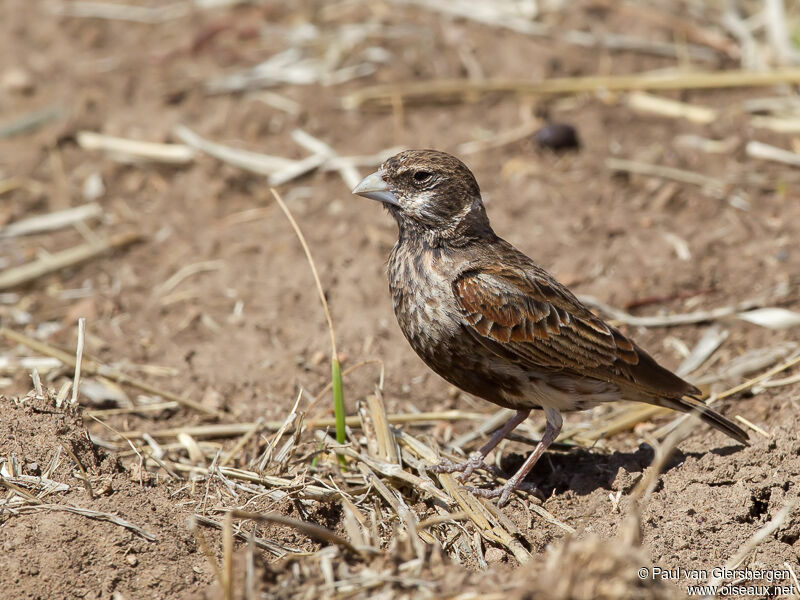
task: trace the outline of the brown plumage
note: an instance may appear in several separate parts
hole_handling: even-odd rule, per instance
[[[544,409],[548,424],[540,444],[505,486],[491,491],[479,490],[488,497],[500,496],[501,506],[561,430],[561,411],[581,410],[606,401],[633,400],[698,414],[702,420],[744,444],[748,435],[732,422],[695,399],[700,390],[663,367],[625,335],[592,313],[564,286],[526,256],[493,232],[483,205],[478,184],[469,169],[455,157],[433,150],[410,150],[392,157],[354,189],[354,193],[383,202],[398,224],[399,238],[389,257],[388,274],[395,313],[403,333],[417,354],[439,375],[461,389],[518,413],[492,436],[488,443],[461,465],[443,461],[438,470],[464,472],[464,477],[483,464],[484,457],[535,408]]]

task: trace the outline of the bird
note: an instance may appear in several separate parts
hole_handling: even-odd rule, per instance
[[[602,403],[621,400],[636,401],[695,414],[705,422],[746,446],[748,438],[746,431],[699,400],[701,390],[664,367],[627,336],[595,314],[539,264],[493,232],[475,176],[461,160],[444,152],[428,149],[405,150],[387,159],[352,190],[353,194],[381,202],[398,224],[398,238],[388,258],[387,271],[392,304],[400,329],[416,354],[439,376],[465,392],[516,412],[482,447],[460,464],[443,458],[432,470],[440,472],[459,472],[462,482],[484,464],[485,457],[536,408],[544,411],[546,426],[540,441],[516,473],[504,485],[491,489],[468,488],[483,497],[498,498],[498,506],[504,506],[535,464],[560,433],[563,412],[587,409]]]

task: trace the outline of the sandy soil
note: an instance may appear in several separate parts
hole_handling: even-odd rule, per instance
[[[789,148],[797,139],[751,127],[741,107],[744,100],[778,94],[774,89],[674,93],[666,96],[718,108],[721,116],[708,126],[634,113],[616,96],[533,101],[494,96],[467,103],[406,107],[402,114],[343,111],[339,99],[348,92],[373,83],[462,76],[471,68],[486,76],[531,77],[634,73],[669,66],[675,61],[634,52],[593,51],[443,18],[416,8],[343,2],[334,10],[321,3],[275,3],[196,13],[154,25],[56,16],[39,4],[15,3],[0,6],[0,116],[3,123],[54,105],[61,116],[32,131],[0,140],[0,181],[16,176],[25,184],[0,196],[0,224],[85,203],[86,179],[100,174],[103,217],[88,224],[99,235],[138,231],[144,239],[128,248],[5,292],[0,305],[0,324],[73,352],[78,316],[88,317],[86,354],[222,412],[228,423],[283,419],[301,387],[314,396],[329,380],[327,330],[302,250],[262,179],[203,155],[187,166],[125,165],[79,147],[75,136],[82,129],[149,141],[176,141],[171,130],[179,122],[220,143],[295,159],[308,155],[290,136],[299,126],[345,155],[369,155],[393,146],[433,147],[458,153],[458,144],[517,125],[533,113],[573,124],[582,139],[581,151],[559,154],[537,149],[529,138],[494,150],[462,156],[477,176],[495,229],[577,291],[619,307],[650,298],[637,315],[715,308],[771,293],[781,284],[790,291],[780,305],[798,311],[800,207],[797,171],[745,157],[743,141],[757,140]],[[684,592],[691,580],[635,582],[639,566],[709,570],[725,564],[749,538],[798,497],[799,459],[797,385],[735,395],[722,404],[723,413],[743,416],[767,431],[743,449],[717,432],[699,426],[672,459],[642,514],[641,547],[593,572],[582,553],[604,557],[624,526],[629,494],[653,461],[649,424],[599,442],[593,449],[555,450],[534,471],[547,511],[578,531],[581,548],[562,547],[566,532],[534,515],[520,498],[503,510],[539,561],[522,576],[513,557],[486,542],[488,572],[446,556],[425,567],[432,594],[510,591],[524,597],[585,597],[580,590],[558,596],[553,567],[602,583],[612,572],[631,584],[606,592],[607,597],[663,597]],[[184,598],[218,594],[213,570],[186,525],[196,512],[221,522],[222,495],[203,481],[142,471],[135,454],[106,451],[88,440],[115,436],[77,409],[56,409],[52,398],[33,399],[27,369],[9,369],[0,390],[0,458],[18,463],[18,474],[41,476],[69,485],[42,498],[43,508],[0,511],[0,587],[20,598]],[[336,172],[315,172],[279,188],[309,240],[330,305],[344,368],[377,358],[385,365],[384,398],[389,413],[460,408],[492,413],[493,407],[459,393],[426,369],[404,342],[391,311],[383,265],[396,233],[392,221],[377,206],[352,196]],[[321,36],[305,50],[315,57],[346,23],[367,22],[395,27],[391,36],[369,35],[346,48],[345,66],[380,54],[374,75],[339,85],[289,85],[275,89],[298,110],[277,109],[257,94],[205,94],[206,80],[254,65],[286,47],[306,22],[314,23]],[[715,373],[743,354],[794,342],[797,330],[772,330],[733,319],[720,324],[730,333],[705,373]],[[688,169],[732,182],[718,198],[697,186],[613,173],[604,164],[612,156]],[[260,588],[267,597],[293,597],[319,574],[299,558],[277,559],[267,551],[257,552]],[[0,241],[0,270],[81,243],[87,231],[70,228],[46,234]],[[794,512],[742,564],[767,569],[798,568],[800,517]],[[668,367],[680,364],[679,342],[691,348],[710,324],[626,330]],[[103,420],[119,431],[173,427],[204,422],[194,411],[171,409],[148,415],[109,416]],[[286,500],[250,504],[248,510],[277,510],[342,531],[341,511],[329,504],[310,511]],[[348,408],[374,390],[379,370],[373,364],[345,377]],[[264,525],[258,535],[297,548],[316,550],[322,546],[287,526]],[[678,145],[679,134],[738,140],[727,153],[709,154]],[[411,431],[440,443],[470,429],[469,421],[412,427]],[[577,9],[545,18],[564,29],[597,25],[597,11]],[[155,536],[152,542],[128,527],[55,508],[68,505],[115,515]],[[167,290],[162,285],[182,267],[206,261],[212,265]],[[509,471],[519,464],[529,447],[511,442],[500,464]],[[630,32],[669,42],[669,31],[639,23]],[[45,385],[56,390],[73,372],[62,367],[45,373]],[[236,460],[240,466],[264,450],[265,438],[257,436]],[[36,354],[3,339],[0,352],[9,358]],[[610,11],[600,26],[614,31],[625,19]],[[220,553],[219,531],[203,529],[213,553]],[[298,455],[310,461],[315,442],[309,434]],[[675,250],[674,235],[686,242],[687,261]],[[721,389],[745,380],[741,375],[716,384]],[[586,423],[588,415],[570,415],[568,423]],[[92,410],[114,405],[84,399]],[[422,499],[415,508],[424,517],[430,506]],[[560,563],[546,552],[560,547]],[[259,218],[240,218],[255,207]],[[133,401],[142,392],[124,387]],[[236,440],[218,440],[229,450]]]

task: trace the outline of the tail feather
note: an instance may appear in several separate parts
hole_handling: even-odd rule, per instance
[[[730,420],[701,402],[693,398],[686,397],[682,398],[660,398],[652,403],[686,413],[695,413],[703,421],[744,445],[748,445],[749,438],[747,433],[740,427]]]

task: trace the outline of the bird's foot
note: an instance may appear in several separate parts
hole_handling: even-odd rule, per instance
[[[438,473],[445,473],[462,472],[458,477],[460,482],[467,478],[477,469],[485,466],[482,455],[478,452],[472,452],[466,461],[460,462],[455,462],[443,457],[438,464],[430,468],[431,471]]]
[[[497,504],[499,508],[503,507],[509,500],[513,491],[516,489],[527,491],[543,500],[543,494],[535,484],[527,482],[516,483],[509,481],[504,485],[493,489],[479,488],[468,486],[464,488],[477,496],[490,499],[500,497]]]

